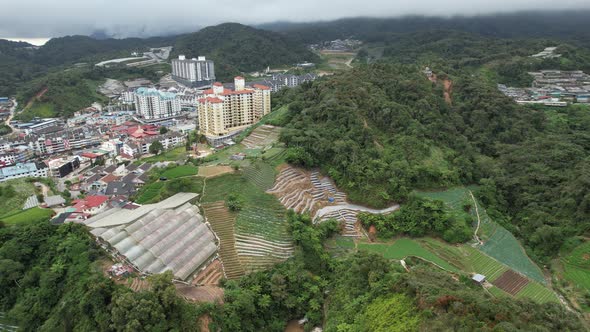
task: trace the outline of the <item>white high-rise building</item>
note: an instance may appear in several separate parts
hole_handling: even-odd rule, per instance
[[[172,78],[182,84],[191,87],[199,87],[210,86],[215,80],[214,62],[210,60],[206,60],[205,56],[200,56],[197,58],[187,59],[184,55],[180,55],[178,59],[174,59],[171,61],[172,71]]]
[[[181,111],[180,101],[179,100],[174,93],[160,91],[153,88],[142,88],[135,90],[134,102],[137,114],[141,117],[147,120],[164,118],[178,115]]]

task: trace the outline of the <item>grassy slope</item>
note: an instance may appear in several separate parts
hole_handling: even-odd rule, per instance
[[[28,209],[21,212],[18,212],[12,215],[1,217],[1,220],[7,225],[12,225],[24,223],[31,223],[49,220],[54,213],[54,211],[50,209],[45,209],[37,207],[33,207],[35,208]]]
[[[570,282],[580,287],[590,291],[590,242],[587,242],[577,247],[565,257],[562,260],[564,272],[564,277]]]
[[[5,187],[9,185],[12,185],[16,193],[13,197],[8,198],[4,196],[0,197],[0,216],[12,214],[19,211],[23,208],[23,205],[28,197],[35,194],[35,189],[32,183],[27,182],[23,179],[14,179],[16,180],[11,180],[1,183],[0,187]]]
[[[455,272],[459,270],[424,247],[423,247],[415,240],[405,238],[401,238],[391,243],[376,243],[372,244],[368,243],[359,243],[358,247],[361,249],[376,252],[383,254],[385,258],[400,260],[410,256],[418,257],[433,263],[447,270]]]
[[[160,177],[165,177],[169,179],[172,179],[181,177],[197,175],[199,169],[195,166],[189,165],[181,165],[170,169],[168,169],[161,173]]]

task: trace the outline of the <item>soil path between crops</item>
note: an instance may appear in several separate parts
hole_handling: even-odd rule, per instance
[[[470,195],[474,203],[477,217],[477,221],[478,221],[476,229],[474,233],[474,237],[477,242],[481,245],[483,245],[483,243],[480,239],[477,234],[479,230],[481,222],[480,220],[480,216],[478,210],[478,205],[471,190],[469,190]]]

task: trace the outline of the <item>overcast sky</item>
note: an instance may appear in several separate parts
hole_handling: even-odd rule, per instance
[[[118,37],[163,35],[172,33],[194,31],[201,27],[226,22],[238,22],[246,24],[255,24],[284,20],[302,22],[360,16],[391,17],[411,14],[434,15],[471,15],[534,9],[562,10],[590,7],[590,0],[562,0],[558,2],[546,0],[366,0],[258,0],[251,1],[235,0],[157,0],[5,0],[0,11],[0,38],[39,38],[61,36],[75,34],[89,34],[100,29]]]

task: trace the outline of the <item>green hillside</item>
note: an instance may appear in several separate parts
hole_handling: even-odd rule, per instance
[[[308,61],[313,62],[318,60],[317,56],[305,48],[304,45],[278,33],[262,30],[235,23],[226,23],[220,25],[208,27],[194,33],[180,36],[175,45],[174,53],[186,55],[192,57],[203,55],[215,61],[216,76],[220,80],[228,80],[241,72],[261,70],[269,66],[291,65],[299,62]]]

